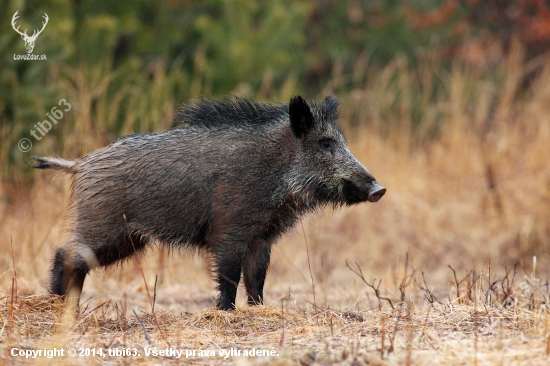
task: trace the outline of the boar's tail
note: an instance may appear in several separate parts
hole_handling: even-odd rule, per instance
[[[40,169],[49,169],[60,170],[65,172],[69,172],[74,166],[76,162],[58,158],[54,158],[38,157],[34,156],[24,162],[28,165],[33,168]]]

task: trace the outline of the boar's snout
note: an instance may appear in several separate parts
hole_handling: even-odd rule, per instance
[[[349,180],[345,179],[343,182],[343,192],[346,203],[351,205],[367,201],[371,202],[375,202],[379,201],[386,192],[386,188],[382,187],[373,177],[369,175],[369,179],[364,180],[361,184],[357,184]]]
[[[375,202],[379,201],[386,192],[386,188],[383,187],[375,181],[373,182],[372,182],[371,186],[368,192],[368,201],[371,202]]]

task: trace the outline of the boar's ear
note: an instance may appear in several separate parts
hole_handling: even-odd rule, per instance
[[[310,109],[306,101],[300,96],[295,96],[291,98],[289,105],[289,112],[291,127],[293,132],[295,136],[301,139],[311,130],[314,124],[314,118]]]
[[[339,104],[340,104],[335,95],[328,95],[324,100],[322,104],[322,108],[325,112],[328,116],[326,117],[337,118],[337,108]]]
[[[339,104],[339,103],[337,99],[334,95],[328,95],[324,100],[320,106],[320,112],[321,118],[330,121],[335,121],[338,117],[337,108]]]

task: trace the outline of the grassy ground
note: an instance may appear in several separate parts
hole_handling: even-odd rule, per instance
[[[414,73],[395,63],[380,71],[342,100],[340,117],[352,151],[389,191],[380,202],[337,211],[324,211],[308,217],[276,245],[266,283],[266,307],[248,308],[240,289],[235,312],[216,312],[213,308],[215,294],[207,263],[194,253],[167,253],[152,248],[139,263],[131,260],[121,266],[91,273],[85,284],[80,315],[76,318],[44,294],[50,257],[66,236],[64,216],[69,185],[65,176],[40,171],[33,186],[14,186],[7,183],[0,186],[0,282],[1,359],[9,364],[49,364],[47,356],[29,360],[11,355],[12,348],[37,350],[63,348],[66,356],[52,358],[58,364],[111,363],[165,364],[189,362],[196,364],[387,364],[518,364],[541,365],[549,363],[548,289],[550,232],[550,71],[545,68],[528,88],[521,84],[526,71],[512,58],[489,78],[481,72],[456,66],[447,73],[434,75],[429,67]],[[135,349],[141,356],[67,357],[68,348]],[[196,355],[184,361],[168,356],[145,356],[146,349],[152,348],[196,351]],[[269,357],[232,356],[224,360],[219,354],[232,349],[249,352],[253,349],[277,353]],[[430,96],[430,85],[441,84],[446,91],[435,99]],[[417,126],[411,116],[414,109],[422,110],[422,123]],[[198,355],[199,350],[215,352],[216,356]],[[329,84],[326,94],[338,87]],[[78,100],[77,93],[66,99]]]
[[[41,350],[64,349],[66,355],[53,358],[57,364],[100,364],[104,362],[139,364],[165,364],[182,362],[186,364],[278,364],[282,365],[341,364],[449,364],[453,365],[482,364],[514,364],[545,365],[548,361],[547,317],[518,307],[486,306],[470,306],[453,303],[416,306],[403,303],[393,310],[359,309],[344,311],[327,308],[301,308],[285,301],[283,307],[264,306],[253,308],[243,307],[233,312],[206,310],[196,312],[156,310],[156,321],[150,312],[136,311],[139,319],[122,304],[109,301],[84,313],[76,320],[64,315],[61,304],[54,304],[44,295],[19,296],[12,313],[8,310],[2,313],[8,321],[4,330],[4,360],[14,363],[33,362],[46,364],[49,360],[43,356],[30,361],[8,355],[12,348]],[[153,354],[167,349],[178,350],[181,354]],[[85,356],[86,348],[105,355]],[[2,307],[10,310],[10,299],[4,299]],[[71,347],[77,350],[77,356],[66,356]],[[273,352],[269,358],[255,352]],[[225,352],[235,352],[229,358]],[[131,356],[124,356],[123,351],[129,352]]]

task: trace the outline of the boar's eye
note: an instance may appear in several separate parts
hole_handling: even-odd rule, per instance
[[[334,150],[334,146],[335,144],[333,140],[326,138],[328,139],[322,139],[319,141],[319,145],[322,152],[326,154],[333,154]]]

